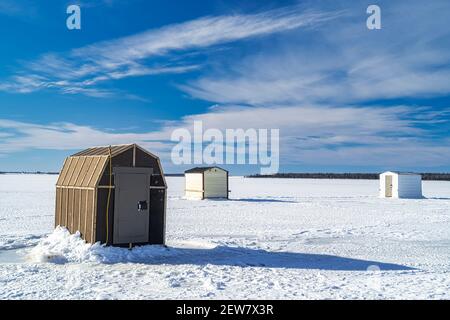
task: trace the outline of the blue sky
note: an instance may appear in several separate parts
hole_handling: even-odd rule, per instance
[[[449,1],[377,1],[382,13],[382,30],[368,30],[366,9],[373,1],[146,1],[142,0],[64,1],[0,0],[0,171],[31,170],[58,171],[65,156],[89,146],[137,142],[160,156],[167,172],[180,172],[187,167],[172,164],[170,134],[177,128],[191,128],[194,120],[201,120],[207,128],[271,128],[280,130],[280,171],[357,171],[361,172],[391,170],[428,171],[450,171],[450,50]],[[82,29],[70,31],[66,27],[66,9],[69,4],[80,4],[82,14]],[[227,167],[235,174],[259,172],[257,166],[235,165]]]

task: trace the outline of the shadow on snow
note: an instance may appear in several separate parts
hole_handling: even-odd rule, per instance
[[[229,201],[245,202],[258,203],[299,203],[296,201],[288,200],[270,199],[266,199],[260,198],[262,199],[254,198],[246,198],[244,199],[229,199]]]
[[[204,265],[208,264],[222,266],[258,267],[300,269],[306,269],[352,271],[366,271],[369,266],[377,266],[381,271],[392,270],[415,270],[406,266],[376,261],[363,260],[322,254],[314,254],[287,252],[272,252],[256,249],[237,247],[220,246],[210,249],[198,248],[168,248],[160,247],[144,246],[135,248],[131,250],[119,248],[103,248],[104,252],[98,252],[104,263],[118,263],[131,262],[155,265],[161,264],[176,265],[192,264],[195,265]],[[116,254],[109,254],[117,250]]]

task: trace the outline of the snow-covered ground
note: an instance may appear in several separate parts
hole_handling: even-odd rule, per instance
[[[167,218],[167,248],[146,246],[131,250],[84,244],[76,235],[70,235],[63,229],[53,230],[55,176],[37,175],[0,175],[0,299],[165,299],[218,298],[317,299],[331,298],[344,299],[388,299],[395,298],[418,299],[450,299],[450,182],[424,182],[424,194],[427,199],[415,200],[378,199],[378,181],[352,180],[307,180],[230,178],[231,201],[189,201],[183,199],[183,178],[168,178],[169,190]]]

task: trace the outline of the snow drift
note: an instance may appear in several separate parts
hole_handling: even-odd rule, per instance
[[[86,243],[81,237],[79,232],[71,235],[66,228],[58,226],[53,232],[39,242],[30,252],[29,259],[34,262],[44,262],[63,263],[74,262],[78,263],[85,262],[103,263],[138,262],[143,262],[147,261],[153,257],[171,254],[170,250],[162,246],[148,246],[136,247],[131,250],[125,248],[111,247],[107,247],[99,243],[91,244]]]

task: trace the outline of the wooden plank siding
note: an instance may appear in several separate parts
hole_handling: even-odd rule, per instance
[[[93,216],[95,212],[94,207],[94,191],[92,190],[87,190],[87,208],[86,212],[85,231],[85,238],[87,242],[93,243],[94,238],[92,237],[93,232],[92,228],[93,222]]]
[[[65,159],[64,163],[56,184],[55,211],[55,226],[62,226],[67,228],[70,233],[80,232],[82,238],[89,243],[106,242],[106,230],[109,230],[108,238],[109,244],[113,244],[114,198],[114,192],[111,193],[109,212],[106,214],[107,198],[109,187],[109,147],[97,147],[87,149]],[[166,183],[159,159],[154,155],[135,145],[111,146],[112,167],[145,167],[154,169],[154,173],[151,177],[148,191],[150,195],[150,206],[151,210],[149,239],[148,243],[165,244],[165,220],[167,200]],[[111,189],[114,189],[114,176],[112,176]],[[106,224],[106,215],[108,215],[108,228]]]
[[[63,168],[62,168],[57,181],[56,185],[62,185],[63,183],[64,178],[67,173],[67,169],[66,169],[68,164],[71,160],[71,158],[69,157],[64,160]]]
[[[62,202],[63,202],[61,214],[61,220],[62,226],[67,226],[67,213],[68,195],[68,189],[62,189]]]
[[[55,205],[55,219],[54,226],[56,227],[60,225],[61,225],[61,212],[60,207],[62,202],[61,201],[61,189],[57,188],[56,187]]]
[[[85,220],[86,220],[87,204],[87,194],[88,190],[81,190],[80,199],[80,211],[79,226],[79,230],[80,232],[82,237],[84,238],[86,233]]]

